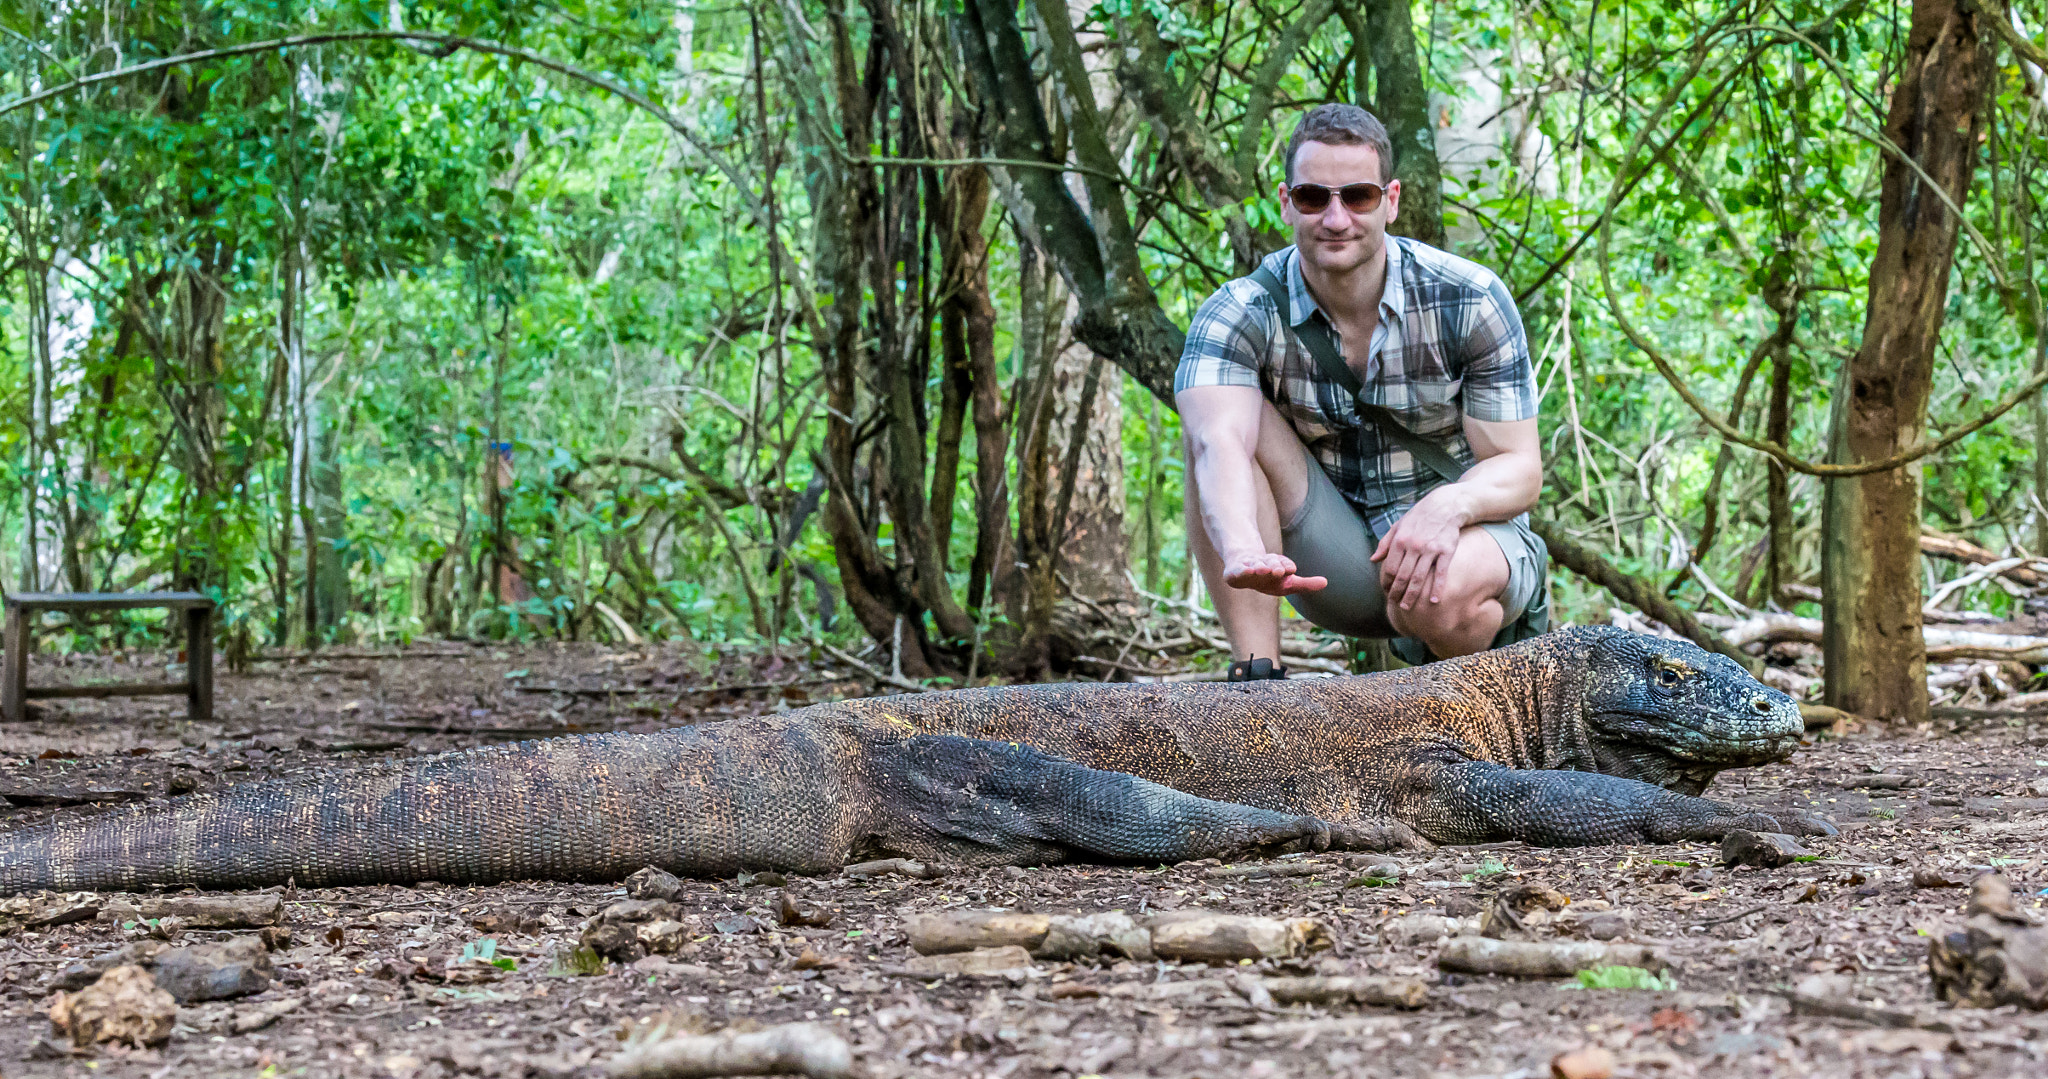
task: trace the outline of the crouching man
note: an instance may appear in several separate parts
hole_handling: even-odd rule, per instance
[[[1188,448],[1187,529],[1191,547],[1233,649],[1232,679],[1279,677],[1279,598],[1285,596],[1313,623],[1349,636],[1395,638],[1394,650],[1412,663],[1467,654],[1532,636],[1547,628],[1546,549],[1526,523],[1541,486],[1536,390],[1526,337],[1514,300],[1495,273],[1462,258],[1386,231],[1398,214],[1400,183],[1390,175],[1390,140],[1380,121],[1354,105],[1323,105],[1302,117],[1289,144],[1279,199],[1295,243],[1267,257],[1252,276],[1228,282],[1205,302],[1191,325],[1174,388]]]

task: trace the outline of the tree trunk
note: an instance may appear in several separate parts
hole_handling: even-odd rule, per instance
[[[1056,551],[1052,454],[1056,413],[1054,394],[1062,312],[1066,311],[1066,296],[1050,258],[1026,240],[1020,244],[1019,289],[1019,326],[1015,337],[1019,374],[1012,396],[1012,425],[1016,431],[1017,536],[1015,565],[1003,568],[1001,593],[1018,634],[1007,665],[1025,677],[1042,677],[1050,664],[1049,640],[1052,610],[1056,597]]]
[[[1784,605],[1785,589],[1796,575],[1793,509],[1791,499],[1789,470],[1774,457],[1766,460],[1768,523],[1767,553],[1769,561],[1766,596]],[[1790,390],[1791,358],[1789,342],[1779,342],[1771,356],[1772,367],[1765,437],[1779,446],[1790,446]]]
[[[306,542],[308,572],[306,603],[309,647],[332,640],[350,606],[346,551],[342,550],[346,526],[339,458],[339,425],[319,407],[317,391],[308,408],[311,454],[308,461],[308,508]]]
[[[1354,53],[1361,31],[1369,43],[1376,85],[1372,108],[1388,129],[1396,160],[1387,164],[1401,184],[1401,208],[1391,232],[1440,247],[1444,244],[1442,184],[1428,89],[1421,69],[1408,0],[1366,0],[1362,13],[1344,4],[1339,8],[1354,38]]]
[[[1082,307],[1074,328],[1077,337],[1163,399],[1169,399],[1185,335],[1165,313],[1140,266],[1120,188],[1112,182],[1083,209],[1056,170],[1038,168],[1009,168],[1005,205],[1051,258]],[[986,137],[995,156],[1062,165],[1041,100],[1042,79],[1033,72],[1014,6],[990,0],[966,0],[952,22],[976,91],[991,117]],[[1091,187],[1102,186],[1099,174],[1116,172],[1093,108],[1069,121]],[[1055,35],[1056,50],[1064,56],[1076,51]],[[1085,81],[1085,72],[1078,78],[1063,76],[1069,84]]]
[[[182,467],[190,494],[188,523],[197,533],[182,544],[173,574],[177,587],[196,590],[216,582],[222,519],[228,509],[219,482],[218,455],[225,416],[220,384],[224,371],[221,353],[226,320],[227,276],[234,262],[233,252],[221,241],[210,238],[199,240],[200,248],[191,264],[177,274],[172,285],[172,320],[179,387],[171,396],[183,438]]]
[[[1099,599],[1131,595],[1125,571],[1129,563],[1129,546],[1124,527],[1126,501],[1121,372],[1105,366],[1089,349],[1076,343],[1059,350],[1053,363],[1053,412],[1050,453],[1055,514],[1051,523],[1060,571],[1078,594]],[[1070,317],[1078,312],[1078,305],[1070,299],[1067,308]]]
[[[1912,724],[1928,718],[1918,566],[1922,464],[1916,461],[1896,470],[1829,481],[1824,508],[1824,648],[1827,704],[1859,715]],[[1870,274],[1865,336],[1847,371],[1847,395],[1830,451],[1836,461],[1874,460],[1911,447],[1925,439],[1931,378],[1960,222],[1914,168],[1890,158],[1883,174],[1877,254]],[[1892,95],[1886,135],[1960,206],[1968,195],[1987,80],[1989,54],[1980,41],[1977,11],[1960,0],[1914,0],[1903,63]]]

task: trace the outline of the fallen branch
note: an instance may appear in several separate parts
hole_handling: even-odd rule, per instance
[[[2002,560],[1999,555],[1967,539],[1938,532],[1926,531],[1920,535],[1919,548],[1923,554],[1979,565],[1987,565]],[[2030,566],[2019,566],[2002,572],[2016,582],[2030,586],[2048,585],[2048,575]]]
[[[2048,663],[2048,638],[2000,634],[1959,629],[1923,627],[1927,659],[1932,663],[1975,659],[2040,664]],[[1722,629],[1722,639],[1734,648],[1760,642],[1795,641],[1818,643],[1822,640],[1823,626],[1822,620],[1781,613],[1768,613],[1741,620],[1711,615],[1701,615],[1700,622]]]
[[[904,928],[912,949],[924,956],[1019,946],[1036,958],[1055,959],[1090,958],[1104,954],[1118,954],[1146,963],[1155,958],[1233,964],[1245,960],[1294,958],[1331,947],[1332,941],[1326,928],[1313,918],[1283,920],[1192,911],[1156,915],[1140,923],[1116,911],[1085,916],[1000,912],[950,911],[910,917]]]
[[[1938,610],[1942,604],[1959,591],[1986,580],[2041,561],[2031,557],[2016,557],[1996,561],[1982,566],[1940,586],[1922,606],[1925,611]]]
[[[1638,967],[1655,971],[1666,969],[1670,964],[1660,953],[1645,945],[1590,942],[1553,942],[1507,941],[1475,936],[1461,936],[1448,941],[1439,956],[1438,967],[1448,972],[1535,978],[1570,977],[1581,970],[1610,966]]]
[[[893,686],[911,692],[925,692],[928,688],[913,681],[884,672],[844,651],[824,642],[822,639],[814,637],[811,642],[823,651],[866,674],[875,681]]]
[[[673,1034],[663,1028],[629,1045],[606,1065],[606,1074],[621,1079],[683,1079],[689,1077],[777,1075],[792,1074],[817,1079],[842,1079],[855,1075],[850,1044],[832,1030],[818,1023],[792,1023],[741,1033],[729,1030],[707,1035]]]

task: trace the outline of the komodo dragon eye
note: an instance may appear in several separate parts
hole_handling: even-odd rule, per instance
[[[1659,685],[1666,688],[1675,687],[1682,679],[1683,675],[1677,668],[1669,666],[1660,666],[1657,673],[1657,680]]]

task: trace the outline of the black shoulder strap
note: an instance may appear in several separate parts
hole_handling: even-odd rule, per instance
[[[1449,482],[1457,482],[1464,471],[1448,452],[1411,431],[1387,409],[1364,399],[1362,382],[1351,368],[1344,363],[1328,326],[1312,318],[1291,329],[1326,376],[1347,390],[1359,415]],[[1285,284],[1262,264],[1250,277],[1268,292],[1276,304],[1283,328],[1292,324],[1290,295]]]

